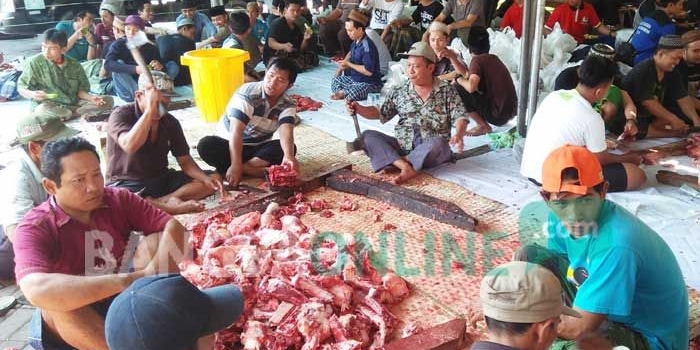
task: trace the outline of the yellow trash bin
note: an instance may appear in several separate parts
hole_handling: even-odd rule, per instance
[[[181,64],[189,67],[196,106],[198,107],[205,122],[217,122],[222,115],[228,102],[236,89],[244,83],[244,62],[250,59],[248,51],[236,49],[205,49],[186,52],[181,58]]]

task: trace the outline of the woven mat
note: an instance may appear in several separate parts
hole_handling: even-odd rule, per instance
[[[345,196],[352,198],[359,206],[358,211],[346,212],[332,209],[335,215],[327,220],[314,213],[309,213],[302,218],[305,224],[316,228],[321,232],[333,232],[341,235],[362,232],[376,250],[381,250],[381,242],[385,242],[386,259],[389,268],[403,273],[415,289],[413,295],[394,310],[402,321],[402,328],[412,323],[425,327],[441,323],[455,317],[465,317],[471,305],[477,305],[479,283],[484,273],[493,267],[508,261],[519,247],[517,215],[509,212],[505,205],[477,195],[455,184],[437,179],[427,174],[422,174],[403,186],[454,203],[480,221],[475,232],[469,232],[419,216],[361,196],[346,194],[323,188],[307,194],[309,199],[322,198],[332,203],[337,203]],[[345,142],[317,129],[302,123],[295,128],[295,140],[298,150],[297,157],[302,167],[302,176],[309,175],[339,161],[351,163],[354,171],[368,176],[382,177],[371,172],[369,160],[364,154],[347,155]],[[691,339],[700,335],[700,294],[690,289],[691,304],[690,309]],[[381,211],[381,221],[375,222],[376,210]],[[394,225],[396,229],[384,230],[386,224]],[[205,128],[199,127],[197,136],[201,137]],[[250,184],[257,185],[260,180],[246,180]],[[482,333],[485,326],[481,324],[477,333]],[[196,137],[187,136],[190,142],[196,141]]]

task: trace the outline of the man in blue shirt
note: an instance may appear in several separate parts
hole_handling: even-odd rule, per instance
[[[343,60],[338,63],[339,66],[331,83],[333,93],[330,98],[336,100],[347,99],[351,101],[366,100],[368,93],[377,93],[381,91],[382,86],[378,51],[374,44],[365,34],[365,28],[369,20],[367,16],[358,10],[352,10],[345,22],[345,28],[349,36],[353,41],[351,45],[350,51]]]
[[[203,37],[202,33],[203,33],[205,26],[210,33],[216,33],[216,28],[208,16],[196,10],[199,1],[193,0],[184,0],[182,3],[181,14],[176,18],[176,22],[180,22],[182,18],[188,18],[194,22],[195,30],[195,41],[200,41],[208,39],[207,37]]]
[[[604,181],[600,164],[595,156],[584,147],[566,145],[553,151],[543,163],[542,195],[549,209],[545,227],[548,249],[535,245],[527,245],[517,253],[514,259],[536,263],[548,268],[559,277],[566,296],[583,318],[563,317],[558,329],[559,338],[575,340],[591,332],[602,331],[615,346],[624,345],[631,349],[687,349],[689,340],[688,295],[680,268],[670,248],[659,235],[629,212],[615,204],[605,200],[608,184]]]
[[[67,20],[58,22],[54,29],[67,33],[68,41],[65,55],[73,58],[80,62],[96,58],[96,39],[91,31],[95,15],[86,9],[78,13],[72,21]]]
[[[246,8],[249,18],[251,26],[251,35],[255,38],[258,45],[262,48],[267,38],[268,30],[268,26],[263,20],[259,18],[260,14],[260,8],[257,2],[253,1],[247,3]]]
[[[673,19],[679,16],[683,13],[684,0],[658,0],[657,4],[660,8],[651,13],[648,17],[644,18],[635,31],[630,41],[636,52],[633,63],[636,65],[646,59],[652,57],[662,36],[676,34],[676,28]]]

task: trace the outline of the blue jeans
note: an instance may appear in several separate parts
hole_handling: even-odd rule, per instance
[[[47,327],[43,320],[42,313],[40,308],[36,308],[29,326],[28,344],[37,350],[73,350],[74,348],[67,344],[62,340],[57,338]],[[112,301],[117,295],[94,303],[90,305],[104,318]]]
[[[137,81],[132,74],[128,73],[120,73],[112,72],[112,77],[114,90],[118,97],[127,102],[133,102],[134,100],[135,91],[138,89]],[[117,61],[121,63],[125,63],[121,60]]]
[[[176,61],[167,61],[165,65],[165,71],[168,76],[172,79],[175,80],[177,76],[178,76],[180,71],[180,67]]]

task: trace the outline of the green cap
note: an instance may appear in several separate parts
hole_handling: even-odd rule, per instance
[[[14,145],[40,141],[51,141],[73,136],[80,132],[73,128],[67,126],[57,117],[44,112],[36,112],[36,111],[18,120],[16,128],[17,136],[13,144]]]

